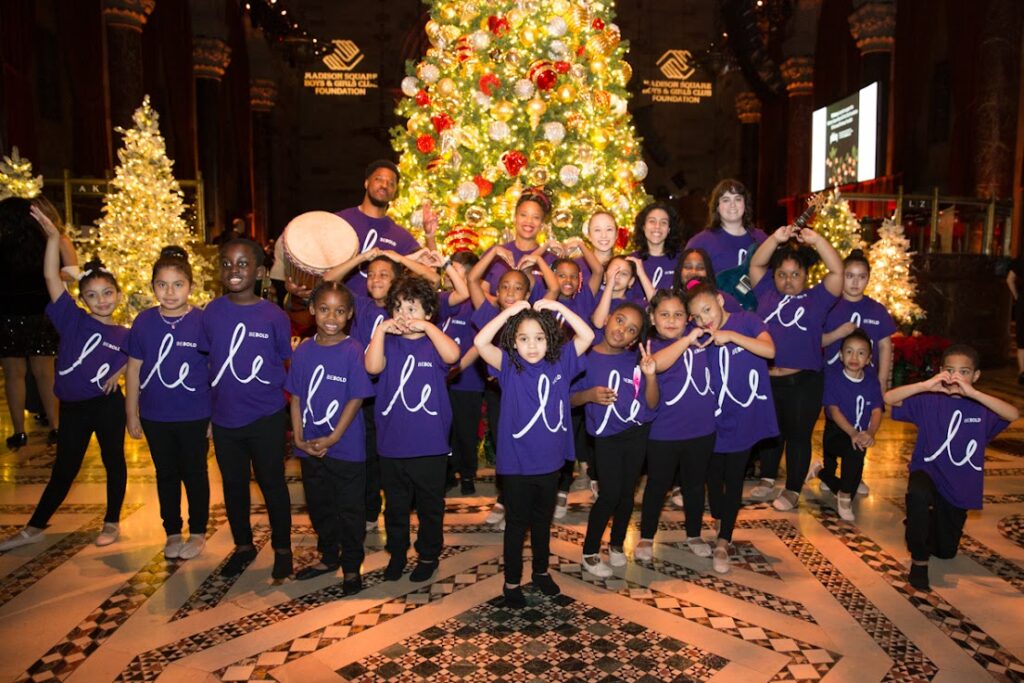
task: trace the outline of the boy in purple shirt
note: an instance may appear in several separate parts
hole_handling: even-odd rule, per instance
[[[289,317],[274,304],[255,296],[254,285],[263,275],[263,254],[259,245],[243,237],[227,241],[220,249],[220,278],[226,294],[209,303],[204,311],[200,350],[209,354],[213,406],[212,417],[215,453],[222,476],[226,510],[236,549],[219,573],[225,576],[235,576],[241,573],[256,556],[250,520],[250,469],[263,495],[272,529],[271,544],[275,552],[272,578],[282,580],[292,574],[290,497],[284,474],[286,415],[284,393],[285,363],[292,355]]]
[[[385,525],[390,561],[384,573],[385,580],[394,581],[401,578],[406,564],[409,544],[409,516],[414,500],[420,525],[416,546],[418,562],[409,579],[418,582],[428,580],[437,569],[443,542],[444,495],[452,414],[446,386],[446,378],[450,367],[460,360],[459,346],[430,321],[437,313],[437,295],[432,285],[422,277],[410,276],[395,282],[388,294],[388,309],[392,317],[377,328],[364,357],[367,373],[379,376],[375,414],[382,483],[386,500]]]
[[[343,284],[325,280],[312,293],[310,306],[317,330],[313,338],[305,341],[295,350],[285,387],[291,393],[290,412],[297,455],[300,459],[305,495],[311,521],[318,537],[319,563],[302,569],[295,576],[302,581],[335,571],[341,565],[344,573],[342,589],[345,596],[357,593],[362,587],[360,569],[364,556],[365,439],[363,417],[360,411],[363,399],[372,396],[374,391],[364,367],[364,349],[358,341],[346,335],[344,330],[353,314],[353,297]]]
[[[860,483],[867,448],[874,444],[874,437],[880,425],[882,412],[882,395],[877,375],[867,370],[871,357],[871,341],[866,333],[858,328],[843,340],[841,349],[842,367],[829,367],[825,372],[824,403],[826,418],[823,439],[823,463],[813,464],[807,478],[820,477],[822,490],[836,492],[838,514],[845,521],[856,521],[851,503]],[[842,459],[841,477],[837,478],[835,473],[839,457]]]
[[[885,394],[885,402],[893,407],[892,419],[916,424],[918,434],[911,460],[906,501],[906,540],[912,561],[908,581],[917,590],[930,590],[928,567],[930,555],[946,560],[956,556],[968,509],[982,508],[984,452],[988,442],[1019,417],[1019,410],[1008,403],[978,390],[974,385],[980,376],[977,350],[964,344],[953,344],[943,354],[941,371],[929,380],[892,389]]]

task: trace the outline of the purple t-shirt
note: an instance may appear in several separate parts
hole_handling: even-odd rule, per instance
[[[865,296],[855,303],[841,298],[829,312],[826,318],[824,332],[830,332],[846,322],[851,322],[862,329],[870,338],[872,346],[872,362],[877,369],[879,362],[878,342],[892,335],[896,330],[896,326],[890,314],[884,306],[870,297]],[[842,340],[840,339],[826,347],[824,356],[828,365],[842,366],[840,356]]]
[[[823,283],[804,290],[796,296],[782,295],[775,286],[772,270],[768,270],[753,290],[758,302],[757,313],[764,321],[775,343],[776,351],[774,366],[781,368],[820,371],[823,365],[821,342],[826,316],[835,303],[837,298],[826,289]]]
[[[522,361],[522,371],[515,369],[506,351],[502,351],[502,365],[500,370],[490,369],[491,373],[497,376],[501,390],[501,414],[496,455],[496,473],[502,475],[528,475],[547,474],[560,469],[566,460],[574,460],[574,445],[570,413],[570,382],[585,369],[585,361],[577,355],[572,343],[563,345],[558,361],[552,363],[546,360],[533,364]]]
[[[203,316],[199,350],[209,354],[213,406],[212,421],[216,425],[228,428],[239,428],[281,410],[285,403],[283,388],[286,374],[283,362],[292,356],[289,317],[279,308],[265,299],[251,305],[236,305],[225,295],[208,303]]]
[[[45,311],[60,336],[55,371],[54,391],[57,398],[63,401],[81,401],[105,395],[103,384],[127,363],[126,346],[130,332],[126,327],[101,323],[90,316],[88,312],[77,305],[65,291],[57,300],[46,305]]]
[[[365,370],[364,349],[358,341],[349,336],[337,344],[329,346],[320,345],[313,339],[307,339],[295,349],[284,388],[300,399],[303,440],[330,436],[334,431],[347,403],[354,399],[366,398],[374,395],[374,389]],[[359,410],[338,441],[326,451],[326,457],[353,462],[365,462],[365,429],[363,411]],[[306,452],[296,449],[296,455],[307,458]]]
[[[685,249],[701,248],[707,252],[711,260],[713,269],[719,273],[742,265],[752,249],[764,242],[767,237],[762,230],[755,228],[739,236],[733,236],[721,228],[716,228],[709,230],[703,230],[691,238],[686,244]]]
[[[955,397],[933,392],[926,392],[909,397],[892,410],[892,419],[916,424],[918,432],[909,468],[911,472],[922,470],[929,475],[940,494],[951,504],[962,509],[982,509],[984,453],[987,443],[1007,427],[1009,423],[978,402],[962,397]]]
[[[446,384],[449,365],[442,360],[431,340],[425,336],[418,339],[407,339],[397,335],[387,334],[384,343],[384,353],[387,360],[384,371],[379,375],[375,405],[375,421],[377,432],[377,448],[381,457],[402,458],[448,454],[450,450],[449,437],[452,415]]]
[[[483,281],[489,283],[489,292],[493,295],[497,295],[498,283],[502,275],[510,270],[509,266],[501,258],[495,258],[484,274]],[[529,298],[531,302],[541,298],[546,294],[547,290],[541,271],[534,267],[532,271],[533,285]],[[518,263],[521,258],[534,250],[521,250],[512,241],[498,246],[506,248],[512,255],[514,262]],[[543,259],[549,265],[555,260],[555,256],[549,252],[545,252]]]
[[[584,286],[571,298],[559,296],[558,301],[566,306],[567,308],[580,317],[589,325],[593,327],[591,317],[597,302],[596,298],[590,290],[588,286]],[[573,334],[572,328],[566,323],[564,315],[556,311],[555,316],[567,334],[570,338]]]
[[[711,382],[711,373],[709,365],[709,354],[717,350],[713,347],[699,348],[692,344],[670,368],[658,374],[660,397],[657,414],[652,424],[649,439],[663,441],[685,440],[708,435],[715,431],[714,413],[717,406],[716,397]],[[656,337],[652,341],[652,351],[657,352],[675,342]],[[683,334],[689,334],[690,327]]]
[[[366,215],[357,206],[340,211],[336,214],[351,224],[355,231],[359,244],[359,254],[375,247],[384,250],[392,250],[402,255],[408,255],[419,250],[421,246],[409,232],[394,222],[390,217],[374,218]],[[367,295],[366,280],[366,264],[363,264],[346,278],[345,283],[355,296]]]
[[[472,322],[474,311],[471,301],[468,299],[453,307],[449,304],[450,292],[445,292],[439,297],[440,301],[438,319],[441,330],[458,344],[460,349],[460,357],[464,357],[474,346],[474,340],[476,333]],[[479,359],[473,364],[457,374],[448,386],[451,390],[470,392],[483,392],[486,374],[486,365]]]
[[[586,370],[581,377],[572,387],[573,393],[595,387],[607,387],[616,392],[616,403],[606,406],[590,402],[583,405],[587,432],[594,437],[609,437],[638,425],[649,423],[657,411],[648,408],[645,396],[647,382],[640,371],[637,351],[627,351],[615,354],[603,354],[591,347],[586,356]],[[567,347],[564,353],[572,353],[575,349]]]
[[[672,257],[665,255],[656,256],[650,255],[644,257],[638,252],[634,252],[630,255],[641,259],[643,268],[655,291],[662,289],[671,289],[678,263],[678,256]],[[628,298],[638,302],[642,299],[646,304],[646,297],[638,277],[632,288],[630,288]]]
[[[712,345],[707,347],[713,387],[717,398],[715,414],[716,436],[715,452],[724,453],[741,451],[751,447],[759,441],[779,434],[766,360],[731,342],[720,347]],[[722,329],[734,331],[744,336],[755,338],[768,328],[755,314],[745,311],[730,314]]]
[[[496,306],[486,299],[480,307],[475,310],[471,316],[471,322],[473,326],[478,331],[497,316],[499,312]]]
[[[378,306],[369,295],[355,295],[355,312],[350,327],[349,334],[357,340],[364,349],[368,347],[374,333],[380,324],[391,317],[384,307]]]
[[[179,422],[209,419],[212,409],[208,358],[199,349],[204,310],[192,309],[183,316],[165,319],[177,321],[173,329],[161,317],[158,306],[139,313],[134,321],[126,350],[130,357],[141,361],[140,376],[139,414],[144,419],[156,422]]]
[[[873,409],[882,409],[882,394],[877,374],[866,370],[860,380],[855,380],[847,375],[842,365],[826,368],[824,380],[824,393],[823,404],[826,408],[826,418],[829,414],[828,406],[836,406],[845,419],[859,432],[868,429]]]

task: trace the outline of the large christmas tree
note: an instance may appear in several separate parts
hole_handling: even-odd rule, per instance
[[[202,252],[202,245],[182,217],[185,207],[182,190],[172,174],[172,161],[167,157],[165,143],[159,131],[158,116],[146,97],[133,116],[134,126],[130,129],[116,128],[124,137],[124,147],[118,151],[119,164],[110,191],[104,199],[103,215],[97,222],[96,236],[80,244],[80,259],[85,262],[95,253],[114,274],[122,289],[124,300],[114,317],[120,322],[132,321],[137,313],[156,304],[151,287],[152,266],[165,245],[179,245],[189,251],[194,280],[192,303],[203,305],[212,297],[203,285],[214,275],[214,266]]]
[[[925,312],[915,301],[917,290],[916,281],[911,269],[912,264],[910,246],[910,240],[905,236],[903,226],[887,218],[878,229],[878,238],[869,248],[868,257],[871,267],[871,275],[865,294],[873,298],[883,304],[898,324],[907,328],[925,317]]]
[[[861,232],[861,225],[857,217],[850,208],[848,201],[843,198],[838,188],[828,194],[823,204],[816,212],[810,226],[832,244],[841,257],[845,258],[853,249],[865,247]],[[816,284],[824,278],[826,271],[824,264],[820,262],[813,265],[808,275],[808,285]]]
[[[398,223],[421,227],[420,204],[428,199],[439,216],[439,242],[448,250],[489,247],[511,228],[515,203],[524,187],[543,187],[552,199],[551,229],[558,240],[579,233],[582,224],[599,206],[610,210],[621,225],[628,225],[647,199],[641,183],[648,173],[627,107],[626,85],[633,72],[624,58],[628,48],[613,21],[612,3],[583,0],[430,0],[430,16],[425,29],[432,46],[421,63],[408,63],[398,110],[408,123],[392,130],[393,147],[399,152],[404,188],[391,210]]]

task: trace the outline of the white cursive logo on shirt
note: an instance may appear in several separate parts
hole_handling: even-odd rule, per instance
[[[964,457],[959,461],[955,459],[952,453],[952,441],[956,436],[963,419],[963,415],[960,410],[956,410],[951,417],[947,430],[947,435],[946,439],[933,454],[924,458],[924,462],[930,462],[935,460],[941,453],[945,452],[952,464],[957,467],[961,467],[966,464],[976,471],[982,472],[983,468],[975,465],[971,460],[977,449],[978,444],[976,439],[971,439],[966,445]]]
[[[862,431],[861,422],[866,405],[865,399],[863,395],[859,395],[856,397],[855,410],[855,421],[854,428],[858,431]]]
[[[640,424],[636,419],[639,413],[641,405],[635,397],[629,407],[629,413],[625,417],[618,413],[614,403],[606,406],[604,416],[599,426],[596,431],[597,436],[602,434],[612,414],[622,423],[629,423]],[[613,392],[618,393],[621,382],[621,376],[618,370],[612,369],[609,374],[607,387]]]
[[[710,371],[708,367],[704,367],[705,379],[705,384],[703,389],[699,388],[694,380],[693,371],[694,354],[692,349],[686,348],[681,359],[683,363],[685,376],[686,376],[681,389],[672,399],[666,401],[666,405],[672,406],[680,401],[689,388],[692,386],[696,393],[702,396],[707,395],[711,390],[711,382]]]
[[[227,357],[210,386],[217,386],[226,370],[230,368],[232,376],[241,384],[248,384],[255,380],[260,383],[268,385],[271,383],[264,380],[257,375],[264,362],[263,356],[257,354],[253,358],[250,375],[246,378],[239,377],[234,366],[234,358],[247,336],[247,328],[243,322],[239,322],[234,329],[229,348]]]
[[[61,376],[65,376],[71,373],[80,366],[84,361],[102,342],[102,335],[97,332],[91,335],[85,343],[78,357],[72,365],[57,372]],[[107,376],[111,366],[107,363],[102,363],[97,369],[95,376],[89,380],[93,384],[103,390],[102,380]]]
[[[429,384],[424,384],[421,391],[420,400],[419,404],[412,408],[406,400],[404,392],[405,386],[411,377],[416,367],[416,359],[412,354],[408,354],[402,368],[399,379],[399,385],[387,407],[382,413],[383,417],[389,415],[396,402],[400,397],[406,410],[411,413],[422,412],[435,417],[438,414],[425,406],[430,397],[432,389]]]
[[[360,253],[364,253],[376,246],[378,239],[378,234],[376,229],[371,228],[368,232],[364,239]],[[363,278],[368,278],[367,272],[362,267],[358,271]]]
[[[538,409],[524,427],[520,430],[512,435],[514,439],[522,438],[534,425],[538,419],[542,419],[545,427],[549,432],[554,433],[561,431],[568,431],[564,424],[564,402],[559,399],[558,406],[558,411],[559,421],[553,428],[548,422],[546,412],[550,391],[551,381],[547,376],[542,374],[538,379],[537,386],[537,393],[539,404]]]
[[[174,345],[174,339],[172,333],[166,333],[161,342],[156,360],[145,380],[140,384],[140,389],[145,389],[153,377],[156,376],[164,387],[169,389],[173,389],[179,386],[190,392],[194,392],[195,390],[184,383],[189,373],[190,367],[187,362],[182,363],[179,368],[178,378],[172,383],[168,384],[162,376],[161,365],[170,353]]]
[[[808,330],[799,323],[805,312],[805,308],[802,306],[797,307],[793,316],[788,322],[782,320],[781,314],[786,305],[794,298],[789,295],[784,295],[774,311],[764,320],[767,325],[773,318],[777,318],[779,324],[784,327],[790,327],[794,326],[803,331]]]
[[[738,250],[737,254],[738,258],[737,259],[737,266],[742,266],[746,259],[748,252],[748,250],[744,248]]]
[[[750,391],[750,395],[745,401],[741,401],[735,397],[729,387],[730,367],[730,354],[726,345],[719,348],[719,360],[722,382],[722,387],[718,397],[718,407],[715,413],[716,418],[722,413],[724,400],[727,397],[742,408],[747,408],[756,400],[767,400],[767,396],[757,393],[759,386],[759,376],[756,369],[751,368],[748,375],[748,383]]]
[[[652,287],[657,290],[660,282],[665,274],[664,268],[660,267],[655,268],[653,275],[651,279]]]
[[[340,405],[338,400],[331,400],[327,407],[323,418],[317,419],[313,410],[313,401],[317,391],[325,376],[325,367],[321,364],[316,366],[311,376],[307,389],[305,404],[302,414],[302,425],[304,429],[308,418],[312,420],[312,424],[316,426],[326,424],[333,431],[336,426],[330,422],[337,415]]]

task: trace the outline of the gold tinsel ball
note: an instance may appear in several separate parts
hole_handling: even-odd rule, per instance
[[[541,165],[546,165],[551,161],[553,154],[553,145],[547,141],[538,141],[533,145],[531,154],[530,155],[531,160]]]
[[[466,209],[465,216],[466,222],[470,225],[478,225],[486,216],[486,212],[481,206],[474,205]]]
[[[595,200],[591,196],[584,195],[576,199],[576,205],[585,216],[593,212],[596,204]]]
[[[609,109],[611,102],[611,96],[609,92],[605,90],[595,90],[593,93],[593,101],[594,105],[601,109]]]
[[[555,227],[562,228],[566,228],[570,226],[572,221],[572,212],[566,208],[557,208],[552,215],[552,223]]]
[[[569,3],[565,0],[553,0],[551,4],[551,10],[552,14],[560,16],[564,16],[568,12],[569,8]]]
[[[512,118],[515,112],[515,105],[507,100],[501,100],[496,102],[492,105],[491,112],[492,116],[498,120],[503,121],[507,121]]]
[[[586,48],[587,52],[594,56],[608,56],[612,50],[612,46],[604,34],[595,34],[586,40]]]
[[[596,75],[604,75],[608,69],[608,64],[606,59],[601,56],[594,56],[590,61],[590,71]]]
[[[549,174],[548,170],[542,167],[536,167],[528,170],[527,178],[531,185],[536,186],[542,186],[546,184],[549,178]]]
[[[573,4],[565,17],[570,29],[574,32],[578,31],[589,24],[589,14],[586,8],[579,4]]]
[[[598,150],[604,150],[610,142],[610,137],[605,129],[597,128],[591,133],[590,140],[594,148]]]
[[[633,73],[632,68],[629,63],[622,59],[620,67],[621,84],[624,85],[630,81],[632,77]]]
[[[547,111],[547,103],[541,97],[535,97],[527,103],[527,108],[528,114],[532,117],[540,117]]]
[[[512,28],[518,28],[525,22],[526,16],[524,12],[518,8],[514,8],[505,15]]]
[[[457,87],[455,81],[450,78],[444,78],[438,81],[437,88],[439,93],[446,97],[450,97],[455,94]]]
[[[525,47],[531,47],[537,42],[537,32],[531,27],[526,27],[521,30],[519,34],[519,42]]]
[[[564,83],[557,89],[556,94],[557,99],[564,104],[568,104],[572,103],[576,96],[576,90],[570,83]]]
[[[431,19],[426,22],[425,28],[425,32],[431,44],[436,47],[443,47],[442,43],[443,39],[440,32],[440,26],[438,22],[432,19]]]
[[[454,4],[445,4],[440,8],[439,15],[444,21],[453,21],[458,15],[458,10]]]
[[[448,24],[441,27],[441,35],[449,44],[454,42],[462,35],[462,31],[455,24]]]

